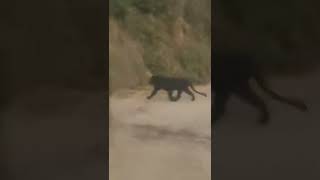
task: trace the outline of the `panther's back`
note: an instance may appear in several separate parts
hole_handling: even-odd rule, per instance
[[[154,80],[155,85],[162,89],[171,90],[181,89],[188,86],[190,83],[187,79],[181,78],[172,77],[160,76],[155,76],[153,77],[155,81]]]
[[[230,88],[236,86],[237,86],[245,81],[248,81],[251,77],[255,75],[255,67],[254,62],[250,56],[243,55],[215,54],[213,57],[213,63],[212,61],[213,67],[213,77],[214,87],[215,89],[224,88]]]

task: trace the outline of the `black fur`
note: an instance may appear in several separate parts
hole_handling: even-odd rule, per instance
[[[232,94],[235,94],[243,100],[259,109],[261,113],[260,122],[264,124],[269,122],[270,117],[269,112],[266,105],[263,100],[257,95],[250,85],[249,81],[254,80],[263,91],[268,94],[274,99],[292,106],[302,111],[307,111],[307,106],[301,101],[296,99],[284,97],[279,95],[268,88],[264,79],[262,75],[263,74],[261,70],[254,61],[252,57],[244,55],[214,54],[213,63],[213,91],[215,95],[214,101],[214,105],[213,116],[214,123],[222,117],[225,111],[227,101]]]
[[[206,94],[201,92],[199,92],[196,90],[195,89],[190,81],[186,79],[181,78],[177,78],[160,76],[152,76],[150,79],[149,84],[153,85],[154,88],[150,96],[147,97],[147,99],[151,99],[159,90],[164,90],[168,92],[168,96],[171,101],[176,101],[180,99],[182,92],[184,92],[191,96],[193,102],[195,99],[195,97],[191,90],[190,91],[189,87],[195,92],[203,96],[206,96]],[[173,91],[174,91],[177,90],[178,92],[177,96],[175,98],[173,95]]]

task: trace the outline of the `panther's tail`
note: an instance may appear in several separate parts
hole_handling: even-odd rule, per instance
[[[265,81],[263,77],[257,75],[255,78],[255,79],[257,83],[264,92],[268,94],[274,99],[287,104],[293,106],[302,111],[307,111],[308,109],[306,105],[301,101],[297,99],[285,97],[280,95],[268,88]]]
[[[208,96],[204,93],[198,91],[194,88],[192,84],[190,84],[191,89],[195,92],[203,96],[207,97]]]

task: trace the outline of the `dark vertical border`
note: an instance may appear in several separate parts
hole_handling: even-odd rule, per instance
[[[211,179],[215,179],[214,176],[214,159],[215,142],[215,128],[213,122],[213,113],[212,115],[214,104],[214,95],[213,90],[214,82],[212,81],[213,79],[212,74],[211,72]],[[217,26],[215,19],[216,19],[216,0],[212,0],[214,1],[211,4],[211,69],[213,69],[214,54],[215,42],[216,31],[215,30],[215,26]]]
[[[107,120],[106,133],[107,141],[106,154],[107,152],[106,159],[106,168],[107,166],[106,173],[106,179],[109,180],[109,129],[110,119],[109,104],[110,106],[109,95],[110,90],[109,81],[109,0],[106,0],[107,4],[107,22],[106,26],[108,30],[107,35],[107,52],[106,56],[107,56],[106,60],[107,59],[106,73],[105,77],[107,77],[106,81],[107,83],[107,90],[106,95],[107,105],[106,109],[108,121]]]
[[[99,144],[99,155],[102,154],[105,161],[105,172],[104,179],[108,179],[108,145],[109,125],[108,121],[109,111],[109,98],[108,94],[109,86],[108,59],[108,8],[109,4],[107,0],[60,0],[56,3],[61,3],[71,16],[75,25],[81,32],[81,41],[85,41],[93,55],[92,62],[88,63],[89,67],[84,67],[78,68],[86,70],[90,69],[90,73],[84,72],[82,74],[75,72],[78,76],[64,79],[60,72],[73,71],[70,69],[56,69],[52,68],[46,71],[42,66],[45,65],[46,61],[50,64],[63,66],[65,62],[61,61],[55,62],[48,62],[51,60],[41,59],[32,59],[32,55],[23,59],[18,58],[14,59],[13,55],[27,51],[32,48],[26,46],[21,49],[13,47],[14,46],[10,41],[22,42],[23,40],[19,39],[9,40],[17,34],[23,37],[24,33],[31,35],[35,38],[31,45],[38,43],[39,51],[44,50],[43,54],[47,52],[55,52],[49,47],[58,47],[57,43],[53,45],[42,39],[46,34],[37,28],[42,26],[52,26],[59,25],[59,19],[54,18],[47,20],[45,16],[51,16],[51,12],[58,14],[59,8],[53,10],[41,17],[36,17],[38,21],[16,19],[24,15],[15,9],[19,6],[26,9],[25,13],[33,13],[33,11],[41,9],[44,12],[51,7],[45,3],[50,1],[32,0],[27,2],[23,0],[6,0],[0,2],[0,18],[1,22],[0,27],[0,101],[0,180],[9,180],[14,179],[7,174],[12,172],[6,168],[9,160],[6,155],[6,145],[8,140],[3,132],[4,127],[2,113],[7,106],[7,102],[16,95],[17,92],[22,90],[17,88],[21,84],[32,82],[35,76],[32,75],[43,71],[47,74],[33,82],[28,88],[37,87],[43,84],[49,84],[47,79],[54,80],[53,86],[58,85],[68,85],[72,88],[97,91],[99,92],[104,91],[105,95],[104,103],[98,104],[105,106],[104,116],[99,123],[102,127],[97,130],[101,131],[103,128],[103,132],[99,132],[99,136],[103,136],[104,141]],[[27,66],[25,72],[9,72],[11,67],[20,66],[25,63],[29,59],[31,66]],[[20,26],[24,27],[15,32],[10,31],[12,27],[16,28]],[[27,78],[17,78],[12,80],[11,75],[16,76],[24,76]],[[47,33],[53,35],[56,35],[58,39],[59,33]],[[34,34],[28,31],[34,27]],[[53,23],[51,19],[58,20]],[[24,8],[21,4],[28,5]],[[67,67],[73,67],[69,63]],[[85,79],[83,84],[80,82]],[[40,25],[35,23],[39,21]],[[13,59],[15,63],[11,64]],[[58,30],[64,29],[59,27]]]

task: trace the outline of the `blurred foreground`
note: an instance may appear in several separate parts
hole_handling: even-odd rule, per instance
[[[106,142],[106,116],[105,109],[106,105],[104,100],[105,92],[88,92],[71,89],[52,87],[40,88],[33,91],[28,91],[18,96],[6,107],[2,121],[3,123],[4,145],[2,149],[5,153],[6,160],[9,177],[2,178],[2,180],[74,180],[102,180],[106,179]]]
[[[216,128],[214,139],[215,146],[213,168],[214,179],[221,180],[232,180],[236,179],[257,180],[286,179],[295,180],[306,179],[311,180],[320,179],[319,166],[320,168],[320,158],[319,154],[320,148],[318,141],[320,135],[319,106],[320,98],[319,94],[320,88],[319,84],[320,76],[320,71],[310,73],[304,76],[299,77],[276,77],[268,79],[271,88],[283,95],[297,97],[303,100],[307,104],[309,111],[305,113],[300,112],[291,107],[273,100],[261,93],[266,102],[271,113],[271,120],[269,125],[263,127],[257,123],[258,112],[251,106],[244,103],[237,98],[232,98],[228,104],[228,109],[226,115],[221,122]]]

